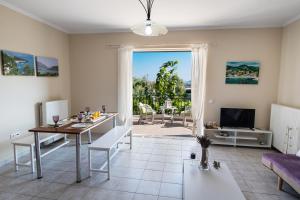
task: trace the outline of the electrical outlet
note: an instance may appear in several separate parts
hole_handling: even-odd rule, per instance
[[[11,134],[10,135],[10,139],[13,139],[20,136],[22,134],[21,131],[18,130],[16,131]]]

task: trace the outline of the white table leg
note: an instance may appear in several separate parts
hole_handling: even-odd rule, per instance
[[[113,119],[113,128],[116,127],[116,116],[114,116]]]
[[[132,149],[132,129],[130,132],[130,149]]]
[[[36,159],[37,176],[38,179],[40,179],[42,178],[42,167],[41,160],[40,149],[39,134],[38,132],[34,132],[35,149]]]
[[[32,144],[30,147],[30,154],[31,158],[30,156],[31,162],[31,170],[33,174],[35,170],[34,161],[34,147]]]
[[[76,134],[76,169],[77,179],[77,183],[80,183],[81,181],[81,151],[80,153],[81,147],[81,136],[80,134]]]
[[[16,146],[17,145],[13,144],[14,154],[14,165],[15,171],[18,171],[18,158]]]
[[[91,151],[92,150],[88,149],[88,164],[89,172],[89,176],[91,176]]]
[[[107,154],[107,162],[108,176],[108,180],[110,180],[110,152],[108,149]]]

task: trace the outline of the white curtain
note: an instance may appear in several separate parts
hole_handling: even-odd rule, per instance
[[[192,86],[191,90],[192,102],[192,116],[194,123],[193,134],[202,135],[203,135],[204,125],[204,105],[205,101],[206,85],[206,79],[207,61],[207,57],[208,45],[206,44],[203,44],[199,45],[193,45],[192,48]]]
[[[120,123],[126,127],[127,128],[131,126],[132,126],[132,114],[133,116],[132,109],[132,62],[133,48],[129,46],[125,46],[127,47],[120,47],[118,50],[118,110]]]

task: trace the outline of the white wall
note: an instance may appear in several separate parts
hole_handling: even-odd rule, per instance
[[[0,128],[0,163],[12,157],[12,149],[10,145],[10,134],[18,129],[23,130],[27,130],[36,126],[36,110],[35,105],[39,102],[46,100],[61,99],[66,99],[70,100],[70,77],[69,54],[69,40],[68,35],[13,11],[3,6],[0,6],[0,49],[9,50],[37,55],[53,57],[58,58],[59,62],[59,77],[11,76],[5,76],[0,73]]]
[[[225,106],[257,108],[256,127],[269,128],[270,105],[277,102],[292,106],[300,107],[299,88],[299,58],[298,53],[300,49],[300,22],[293,23],[284,29],[282,38],[282,29],[278,28],[262,29],[244,29],[170,32],[166,36],[151,38],[142,37],[129,33],[91,34],[68,35],[13,11],[0,5],[0,49],[10,50],[38,55],[55,57],[59,59],[60,71],[60,76],[51,78],[43,77],[11,77],[0,75],[0,108],[1,112],[0,123],[0,163],[12,156],[11,148],[9,144],[9,136],[15,129],[22,129],[26,130],[36,125],[35,104],[41,101],[56,99],[71,99],[72,93],[72,113],[77,112],[90,105],[92,109],[97,109],[104,104],[108,105],[108,111],[117,111],[117,49],[108,46],[126,44],[137,46],[142,46],[148,44],[165,44],[192,43],[209,43],[209,49],[206,106],[205,120],[218,120],[219,108]],[[225,85],[225,62],[233,60],[257,60],[261,62],[260,80],[258,85]],[[211,99],[215,100],[212,105],[207,102]],[[280,83],[279,78],[280,62],[281,70]]]
[[[91,34],[70,35],[70,54],[72,69],[71,79],[72,87],[72,110],[75,112],[79,111],[88,105],[94,109],[99,108],[103,104],[108,105],[108,109],[112,111],[117,111],[117,49],[109,47],[109,45],[121,45],[127,44],[140,47],[146,44],[173,44],[209,43],[206,105],[205,120],[212,120],[219,121],[219,109],[224,106],[233,107],[248,107],[257,109],[256,118],[256,126],[262,128],[269,128],[269,123],[271,103],[276,103],[281,49],[281,37],[282,29],[244,29],[222,30],[192,31],[185,31],[169,32],[166,36],[158,37],[142,37],[129,33]],[[258,85],[225,85],[225,65],[227,61],[236,61],[261,61],[260,79]],[[215,104],[208,104],[208,99],[213,99]]]
[[[299,96],[300,88],[300,19],[284,28],[283,32],[282,45],[281,63],[280,76],[278,94],[278,102],[281,104],[294,107],[300,108],[300,94]]]

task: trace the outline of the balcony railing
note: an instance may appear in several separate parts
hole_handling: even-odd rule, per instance
[[[157,113],[161,113],[161,106],[163,106],[165,102],[166,98],[159,97],[155,96],[151,96],[141,95],[140,96],[134,95],[133,98],[133,114],[139,114],[139,109],[138,104],[141,103],[150,105],[154,111],[155,110]],[[176,112],[179,113],[185,110],[186,107],[191,106],[191,99],[190,95],[188,95],[184,97],[180,96],[175,96],[171,98],[168,99],[172,101],[172,106],[177,107]]]

